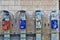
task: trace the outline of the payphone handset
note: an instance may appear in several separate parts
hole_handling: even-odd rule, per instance
[[[4,10],[3,13],[2,25],[2,29],[5,30],[11,29],[10,28],[10,17],[9,12]]]

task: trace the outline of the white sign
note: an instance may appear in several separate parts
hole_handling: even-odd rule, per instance
[[[51,40],[57,40],[57,34],[51,34]]]
[[[26,34],[21,34],[20,39],[21,40],[26,40]]]
[[[36,40],[41,40],[41,34],[36,34]]]

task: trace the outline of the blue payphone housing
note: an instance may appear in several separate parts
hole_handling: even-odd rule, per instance
[[[20,13],[20,19],[19,23],[20,29],[25,29],[26,27],[26,12],[23,10],[21,10]]]
[[[54,29],[58,28],[58,20],[55,18],[57,17],[55,13],[57,11],[52,11],[51,18],[51,28]]]

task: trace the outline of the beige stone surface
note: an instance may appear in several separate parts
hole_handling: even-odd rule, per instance
[[[29,9],[31,10],[32,8],[34,11],[35,9],[40,9],[40,10],[52,10],[52,7],[53,9],[56,9],[57,6],[57,2],[58,0],[53,0],[51,1],[51,0],[15,0],[15,1],[14,0],[10,0],[8,1],[8,0],[2,1],[2,0],[0,0],[0,5],[3,9],[8,8],[9,10],[12,10],[13,9],[13,10],[17,10],[18,8],[21,8],[21,9],[25,8],[25,7],[28,8],[27,10]],[[4,7],[1,6],[7,6],[4,8]],[[16,6],[19,6],[19,7],[16,7]],[[1,8],[0,10],[2,10]],[[12,7],[10,8],[10,7]],[[34,9],[34,8],[36,8]],[[15,6],[14,6],[15,5]],[[9,8],[8,7],[9,7]],[[15,8],[14,8],[15,7]]]
[[[34,24],[35,21],[33,20],[34,16],[33,15],[29,15],[28,13],[27,20],[27,30],[26,28],[27,32],[27,33],[31,33],[29,32],[35,33],[35,24],[34,26],[35,22]]]
[[[48,19],[47,18],[43,16],[42,19],[42,32],[41,30],[42,34],[42,40],[50,40],[50,32],[51,30],[47,28],[50,28],[50,26],[48,26],[48,25],[47,21],[48,23]],[[50,25],[50,24],[49,23],[49,25]]]

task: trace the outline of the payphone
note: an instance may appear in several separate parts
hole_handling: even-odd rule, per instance
[[[25,10],[21,10],[20,13],[19,18],[19,22],[20,34],[20,40],[26,40],[26,11]]]
[[[41,40],[41,24],[42,26],[41,21],[41,10],[37,10],[35,11],[36,19],[36,40]]]

